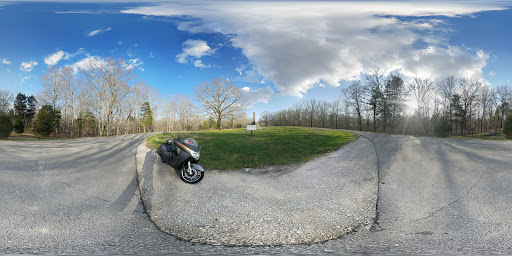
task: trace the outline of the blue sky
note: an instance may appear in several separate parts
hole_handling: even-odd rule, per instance
[[[186,94],[193,98],[193,88],[199,83],[221,76],[231,80],[241,87],[245,87],[253,106],[248,112],[274,111],[286,108],[305,98],[332,100],[340,98],[340,89],[366,73],[378,68],[385,73],[400,70],[407,77],[427,77],[438,79],[450,75],[480,79],[491,86],[510,84],[512,18],[511,3],[506,1],[454,1],[432,2],[402,1],[398,2],[378,1],[351,2],[343,1],[314,2],[300,1],[160,1],[139,3],[132,1],[109,3],[94,1],[22,2],[16,1],[0,1],[0,88],[14,93],[37,94],[42,74],[46,72],[49,64],[78,66],[86,58],[122,58],[137,68],[137,76],[151,86],[157,88],[163,98],[169,95]]]

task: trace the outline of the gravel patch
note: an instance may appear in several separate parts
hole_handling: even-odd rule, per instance
[[[336,151],[303,164],[257,169],[247,169],[236,171],[208,171],[202,181],[197,184],[188,184],[182,181],[174,169],[162,163],[156,153],[141,143],[137,151],[137,168],[139,183],[143,201],[150,218],[161,230],[181,239],[197,243],[238,246],[307,244],[338,238],[357,228],[371,228],[376,214],[377,186],[377,161],[374,149],[370,141],[364,138],[360,138]]]

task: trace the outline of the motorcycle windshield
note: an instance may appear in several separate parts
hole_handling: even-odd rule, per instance
[[[186,138],[188,139],[183,140],[184,144],[187,144],[185,145],[190,146],[197,147],[198,145],[195,139],[191,138]]]

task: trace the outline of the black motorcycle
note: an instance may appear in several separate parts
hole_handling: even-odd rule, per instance
[[[193,138],[189,138],[182,141],[178,138],[173,139],[175,140],[168,139],[166,143],[162,143],[157,150],[157,153],[160,157],[162,162],[166,163],[181,173],[181,179],[188,183],[197,183],[203,179],[205,171],[203,167],[198,162],[200,158],[200,150],[201,148]]]

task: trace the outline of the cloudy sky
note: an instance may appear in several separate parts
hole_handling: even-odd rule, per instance
[[[247,92],[253,104],[250,112],[274,111],[286,108],[301,100],[310,98],[334,100],[340,97],[340,89],[367,73],[377,69],[385,73],[400,71],[406,77],[425,77],[436,79],[451,75],[485,80],[492,86],[510,83],[512,60],[510,44],[512,37],[512,2],[506,1],[285,1],[158,1],[141,3],[136,1],[81,1],[25,2],[0,0],[0,88],[15,93],[36,94],[40,87],[40,78],[50,65],[71,66],[77,69],[87,60],[111,57],[121,58],[137,70],[139,77],[158,90],[162,96],[182,94],[193,96],[193,87],[199,83],[221,76],[233,81]]]

